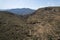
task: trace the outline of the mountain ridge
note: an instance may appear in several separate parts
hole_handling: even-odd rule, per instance
[[[32,14],[35,10],[34,9],[24,8],[20,8],[22,9],[16,8],[18,9],[11,9],[6,11],[10,12],[20,15]]]
[[[21,16],[17,15],[16,15],[10,12],[6,12],[8,11],[4,12],[4,11],[0,12],[0,40],[60,40],[60,7],[56,7],[58,8],[54,7],[51,8],[51,7],[46,8],[48,7],[44,8],[40,8],[31,14],[26,16],[27,15],[23,16],[19,15]],[[27,16],[26,17],[26,18],[23,17]]]

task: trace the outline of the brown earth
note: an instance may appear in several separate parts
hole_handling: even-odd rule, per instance
[[[17,16],[19,15],[14,15],[13,13],[7,12],[4,11],[0,12],[0,40],[60,40],[60,7],[48,7],[44,8],[40,8],[37,10],[32,14],[28,16],[27,15],[25,19],[25,17]]]

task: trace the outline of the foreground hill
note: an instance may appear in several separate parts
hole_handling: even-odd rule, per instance
[[[26,25],[22,18],[19,16],[19,17],[16,15],[12,13],[3,11],[0,11],[0,40],[23,40],[23,36],[24,37],[22,33],[23,33],[26,27],[25,28]]]
[[[34,40],[60,40],[60,7],[45,7],[47,8],[42,8],[38,9],[35,13],[34,11],[34,14],[33,14],[28,18],[27,23],[29,25],[33,25],[30,27],[34,27],[32,28],[33,32],[32,30],[31,33],[34,37],[33,36]]]
[[[1,11],[0,14],[0,40],[60,40],[60,7],[47,7],[45,8],[41,8],[37,10],[32,14],[28,16],[24,15],[27,17],[25,19],[24,16],[19,16],[9,12]],[[24,20],[25,20],[25,21],[24,22]]]

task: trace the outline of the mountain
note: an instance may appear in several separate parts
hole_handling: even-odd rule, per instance
[[[6,11],[11,12],[15,14],[21,15],[32,14],[35,10],[27,8],[21,8],[23,9],[16,8],[18,9],[11,9]]]
[[[29,17],[27,20],[27,24],[32,25],[29,27],[33,27],[31,29],[31,33],[32,37],[31,35],[32,39],[30,40],[34,39],[32,40],[60,40],[60,7],[47,7],[43,8],[40,8],[37,10],[30,16]],[[32,32],[32,30],[33,30],[33,31]]]
[[[40,8],[34,12],[30,15],[25,15],[24,17],[24,14],[23,16],[19,15],[17,15],[13,13],[6,11],[0,11],[0,40],[60,40],[60,7],[47,7],[43,8]],[[24,18],[26,16],[26,17],[28,18]]]
[[[25,22],[22,18],[22,17],[16,15],[10,12],[4,11],[0,11],[0,40],[18,40],[19,39],[20,40],[24,38],[26,36],[23,35],[24,31],[27,27],[26,28]]]

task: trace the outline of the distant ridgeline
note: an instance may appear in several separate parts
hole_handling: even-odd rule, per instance
[[[35,10],[27,8],[24,8],[20,9],[16,9],[6,10],[10,12],[11,12],[15,14],[21,15],[32,14]]]

